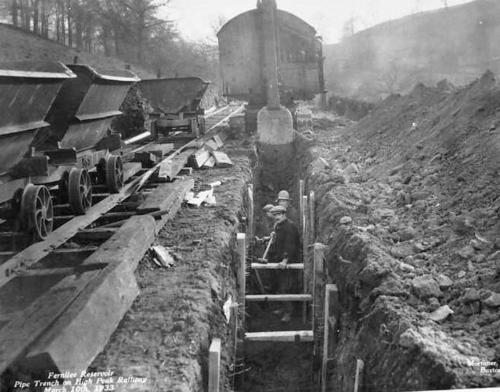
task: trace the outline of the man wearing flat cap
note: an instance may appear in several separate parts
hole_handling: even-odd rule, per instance
[[[272,204],[268,204],[263,207],[263,210],[266,216],[266,225],[270,232],[271,231],[272,231],[274,227],[275,223],[273,213],[272,215],[271,210],[274,206]]]
[[[285,206],[275,206],[269,211],[273,214],[276,223],[274,231],[275,235],[269,254],[269,262],[274,263],[279,263],[280,267],[285,269],[287,264],[299,262],[300,254],[300,235],[298,230],[294,223],[287,219]],[[294,271],[289,270],[282,272],[278,278],[279,282],[279,293],[282,294],[292,293],[299,288],[294,286]],[[284,315],[281,321],[286,322],[290,321],[292,311],[293,307],[291,302],[285,302],[284,311]]]

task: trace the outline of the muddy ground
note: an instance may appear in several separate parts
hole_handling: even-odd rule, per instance
[[[229,390],[234,353],[233,319],[229,325],[223,312],[223,305],[230,296],[236,301],[233,255],[235,236],[243,215],[244,198],[242,193],[251,177],[249,160],[245,151],[237,151],[226,150],[236,166],[226,169],[213,169],[194,172],[195,186],[199,189],[212,182],[221,181],[222,185],[215,188],[216,206],[195,208],[183,207],[174,219],[164,227],[156,241],[170,250],[175,259],[175,265],[171,268],[159,268],[148,254],[141,262],[136,273],[141,292],[104,350],[93,363],[92,368],[115,370],[119,375],[148,377],[147,385],[129,385],[122,390],[167,391],[199,391],[204,389],[207,383],[208,348],[213,337],[222,338],[223,390]]]
[[[500,385],[500,261],[499,176],[500,162],[498,158],[500,111],[500,90],[493,75],[488,72],[471,85],[458,89],[444,82],[435,87],[418,86],[407,96],[391,96],[358,123],[351,123],[327,113],[316,113],[312,157],[317,158],[308,168],[308,187],[316,191],[319,240],[328,245],[327,265],[330,281],[339,284],[342,312],[336,359],[330,367],[331,384],[352,388],[356,358],[365,360],[365,391],[387,391]]]

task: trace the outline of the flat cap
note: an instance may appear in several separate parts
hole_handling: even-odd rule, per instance
[[[271,210],[274,206],[272,204],[268,204],[263,207],[263,211],[267,212]]]
[[[286,208],[282,206],[275,206],[269,211],[273,214],[287,213],[286,212]]]

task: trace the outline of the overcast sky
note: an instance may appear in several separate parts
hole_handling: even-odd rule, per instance
[[[326,43],[334,43],[340,40],[344,23],[354,16],[356,23],[356,30],[361,30],[381,22],[401,17],[415,12],[436,9],[444,6],[445,0],[277,0],[278,8],[288,11],[298,16],[315,27]],[[176,21],[177,29],[184,38],[195,41],[199,40],[214,39],[213,31],[219,19],[228,20],[245,11],[255,8],[257,0],[171,0],[167,10],[167,17]],[[448,7],[469,2],[472,0],[447,0]]]

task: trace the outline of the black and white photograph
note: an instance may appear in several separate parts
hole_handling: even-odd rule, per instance
[[[500,0],[0,0],[0,392],[500,392]]]

